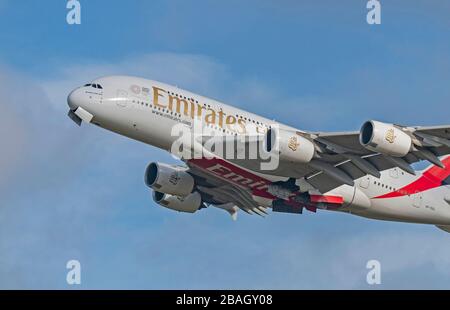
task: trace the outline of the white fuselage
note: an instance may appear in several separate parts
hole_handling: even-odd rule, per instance
[[[176,124],[183,124],[188,127],[192,125],[193,119],[201,119],[203,124],[215,135],[235,136],[240,135],[263,135],[275,122],[265,118],[160,82],[127,76],[110,76],[91,82],[101,87],[84,87],[76,89],[69,97],[69,106],[73,109],[81,107],[93,115],[92,123],[114,132],[151,145],[169,151],[177,137],[170,134]],[[400,221],[441,225],[450,225],[450,203],[446,201],[450,196],[449,186],[434,186],[425,190],[419,185],[416,190],[408,185],[415,182],[421,183],[422,173],[415,176],[409,174],[398,168],[381,171],[381,177],[366,176],[356,180],[354,187],[343,185],[323,195],[339,195],[344,197],[345,205],[339,210],[353,214],[375,219]],[[256,178],[263,178],[271,182],[284,179],[274,174],[254,173]],[[294,129],[282,124],[276,124],[282,127]],[[398,194],[388,195],[394,191]],[[216,169],[220,178],[220,170]],[[215,173],[214,168],[209,171]]]

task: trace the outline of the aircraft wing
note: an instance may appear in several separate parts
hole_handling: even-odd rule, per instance
[[[420,137],[422,137],[425,141],[431,145],[440,146],[444,145],[450,148],[450,124],[445,126],[441,126],[421,127],[417,127],[415,133]]]
[[[252,196],[252,192],[247,186],[240,186],[235,182],[220,177],[215,174],[208,171],[205,167],[210,167],[217,162],[214,160],[209,160],[201,159],[199,160],[191,160],[187,162],[189,169],[189,173],[194,176],[198,192],[201,194],[203,201],[210,205],[223,209],[229,212],[234,219],[238,208],[251,215],[256,214],[264,217],[267,213],[266,211],[267,207],[262,206],[255,201]],[[230,165],[226,167],[233,167],[240,170],[242,174],[243,170]],[[218,161],[225,165],[226,161]]]
[[[309,162],[301,164],[280,160],[279,167],[272,171],[264,171],[258,168],[261,160],[225,160],[220,158],[204,159],[193,159],[186,161],[190,174],[194,176],[197,190],[205,203],[224,209],[234,217],[236,210],[240,209],[247,213],[265,216],[268,207],[277,212],[301,213],[303,208],[314,212],[319,204],[328,208],[342,206],[342,197],[333,196],[330,191],[344,184],[353,186],[355,180],[368,175],[379,177],[381,171],[396,167],[400,168],[402,173],[416,174],[410,165],[421,160],[427,160],[438,166],[444,166],[439,157],[450,154],[450,126],[422,127],[408,127],[382,124],[379,143],[384,143],[386,147],[383,152],[376,152],[377,145],[371,142],[369,147],[361,141],[361,132],[312,133],[300,132],[289,132],[288,137],[292,135],[301,135],[310,142],[314,145],[314,156]],[[396,153],[392,154],[402,143],[408,147],[401,157]],[[261,197],[276,203],[271,205],[262,203]],[[389,151],[390,146],[394,151]]]
[[[186,162],[189,168],[188,172],[195,177],[196,189],[201,195],[204,202],[209,205],[224,209],[230,213],[234,220],[237,208],[249,214],[255,214],[264,217],[267,213],[268,208],[275,212],[301,214],[304,209],[315,213],[318,208],[336,209],[342,207],[344,203],[344,198],[336,195],[323,195],[316,193],[303,193],[299,192],[300,187],[295,184],[295,179],[291,178],[285,182],[283,177],[280,181],[269,180],[266,175],[260,175],[252,171],[236,165],[220,158],[212,158],[210,159],[203,158],[199,159],[193,159]]]
[[[347,175],[352,181],[368,174],[378,176],[380,171],[396,167],[400,168],[408,173],[414,174],[415,172],[410,165],[421,160],[427,160],[436,165],[441,166],[443,165],[438,157],[450,154],[450,125],[443,126],[423,127],[410,127],[394,125],[394,127],[406,133],[412,139],[412,146],[409,152],[403,156],[393,156],[370,150],[362,145],[360,138],[361,132],[311,133],[312,140],[318,145],[320,157],[319,164],[313,164],[317,168],[315,171],[305,175],[305,179],[313,186],[322,192],[328,191],[345,183],[337,177],[330,177],[330,174],[336,174],[343,173],[341,179],[345,179]],[[320,169],[320,165],[323,165],[323,169]]]
[[[450,148],[450,125],[446,125],[442,126],[418,127],[409,128],[417,138],[423,142],[424,146],[433,148],[439,152],[444,152],[438,156],[449,154],[446,153],[446,149]],[[317,136],[318,140],[324,139],[325,141],[333,144],[347,149],[348,151],[360,154],[373,154],[362,146],[359,139],[360,135],[360,131],[355,131],[353,132],[343,132],[321,133],[314,133],[313,135]],[[440,149],[439,148],[444,146],[448,147]]]

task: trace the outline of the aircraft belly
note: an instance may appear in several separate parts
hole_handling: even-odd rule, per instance
[[[442,209],[442,205],[432,201],[428,201],[418,195],[407,196],[385,199],[372,199],[372,208],[359,212],[353,212],[357,215],[375,219],[396,221],[432,224],[446,225],[450,224],[450,210]],[[419,200],[420,204],[416,202]]]

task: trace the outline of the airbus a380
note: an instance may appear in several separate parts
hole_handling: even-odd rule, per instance
[[[173,165],[152,162],[145,171],[145,182],[153,191],[153,198],[158,205],[177,211],[191,213],[210,207],[217,207],[228,211],[235,220],[238,210],[265,217],[268,211],[299,214],[306,210],[313,212],[321,209],[347,213],[373,219],[428,224],[432,224],[450,233],[450,125],[428,127],[408,126],[372,121],[364,122],[360,131],[327,133],[303,131],[164,83],[130,76],[108,76],[93,81],[72,91],[68,97],[69,117],[79,125],[84,121],[173,153],[174,145],[182,143],[174,148],[186,153],[187,149],[196,156],[179,156],[184,165]],[[199,126],[201,134],[195,133],[188,139],[173,132],[176,127],[192,132]],[[422,171],[415,171],[410,165],[423,160],[430,162],[432,166]],[[220,151],[218,145],[224,141],[232,151]],[[261,150],[253,157],[249,150]],[[262,155],[272,154],[273,158]]]

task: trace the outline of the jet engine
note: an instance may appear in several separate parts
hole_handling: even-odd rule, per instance
[[[267,131],[265,139],[265,148],[267,152],[276,152],[281,162],[288,162],[296,164],[300,163],[301,164],[309,163],[315,155],[315,147],[314,143],[298,133],[299,132],[290,131],[278,128],[272,128]]]
[[[189,195],[193,191],[194,185],[194,178],[188,173],[186,168],[159,163],[151,163],[147,168],[145,174],[145,182],[147,186],[158,192],[183,197]]]
[[[360,132],[360,143],[366,148],[372,151],[395,157],[402,157],[407,155],[410,151],[412,147],[412,138],[402,130],[392,124],[388,124],[376,121],[369,121],[364,123]]]
[[[202,207],[202,201],[201,196],[198,192],[194,192],[190,194],[185,197],[181,197],[173,195],[161,193],[162,192],[153,191],[153,197],[154,201],[160,205],[169,209],[181,212],[194,213]]]

